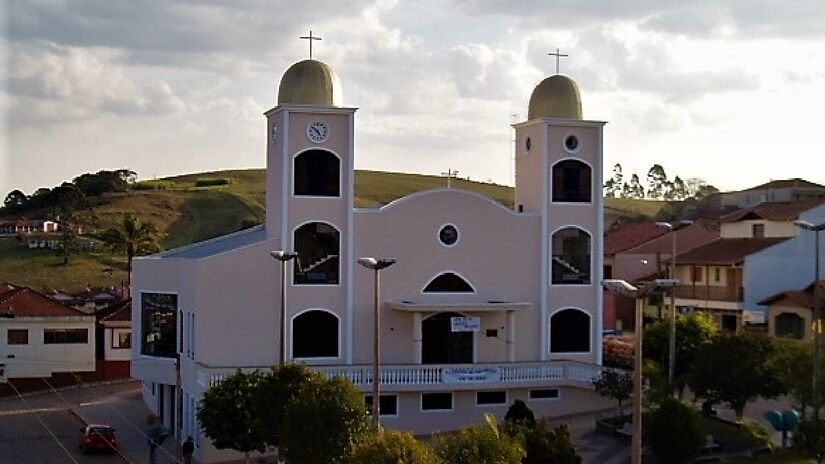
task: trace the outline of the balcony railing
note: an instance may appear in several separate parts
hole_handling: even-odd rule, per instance
[[[426,365],[382,365],[380,371],[380,382],[383,387],[396,391],[408,391],[421,389],[436,390],[471,390],[483,386],[512,387],[542,385],[571,386],[592,388],[591,381],[601,375],[602,366],[571,361],[547,361],[545,362],[484,364]],[[339,376],[349,379],[362,391],[368,391],[372,383],[372,365],[338,365],[336,366],[307,366],[329,377]],[[199,367],[198,380],[204,386],[214,386],[236,370],[229,368],[217,368]],[[242,368],[243,371],[252,371],[257,368]],[[266,371],[269,367],[257,369]]]
[[[676,297],[679,298],[701,300],[726,301],[729,302],[739,302],[743,301],[743,290],[741,287],[692,285],[679,285],[676,289]]]

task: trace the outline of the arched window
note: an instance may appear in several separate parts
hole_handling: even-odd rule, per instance
[[[423,290],[424,293],[473,293],[474,291],[473,287],[465,280],[456,274],[451,272],[445,272],[432,279]]]
[[[551,317],[550,324],[550,349],[552,353],[569,353],[590,352],[590,316],[586,313],[580,310],[571,308],[558,311]]]
[[[584,231],[575,227],[568,227],[554,233],[552,239],[552,284],[591,284],[590,269],[590,236]]]
[[[338,357],[338,318],[329,312],[320,310],[311,310],[300,314],[293,319],[292,326],[292,358],[323,358]]]
[[[301,153],[295,157],[294,166],[294,195],[299,196],[321,196],[336,197],[340,195],[339,179],[340,175],[340,160],[333,153],[323,150],[314,149]]]
[[[339,284],[339,231],[330,225],[318,222],[314,222],[303,225],[294,232],[294,246],[298,256],[295,261],[294,272],[294,284]]]
[[[552,202],[591,202],[591,168],[586,164],[580,161],[574,160],[566,160],[556,163],[553,167],[553,187]]]
[[[805,326],[805,322],[803,318],[793,313],[782,313],[775,317],[775,332],[776,336],[781,336],[800,339],[804,338]]]

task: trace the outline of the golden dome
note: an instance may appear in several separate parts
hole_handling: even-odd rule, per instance
[[[528,119],[549,118],[582,119],[581,99],[577,84],[567,76],[559,75],[553,75],[543,80],[534,90],[531,96],[529,104]]]
[[[316,60],[303,60],[292,65],[284,74],[280,82],[278,93],[278,105],[289,104],[342,106],[342,94],[340,81],[331,67],[324,63]]]

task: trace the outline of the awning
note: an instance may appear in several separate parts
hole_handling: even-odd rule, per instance
[[[424,313],[429,312],[433,313],[440,312],[458,312],[462,313],[483,312],[512,311],[523,310],[530,308],[531,303],[523,302],[508,302],[496,301],[480,302],[458,303],[454,302],[438,303],[431,303],[403,301],[401,302],[392,302],[388,303],[388,308],[399,311]]]

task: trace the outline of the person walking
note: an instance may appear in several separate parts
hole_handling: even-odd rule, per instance
[[[189,435],[186,440],[183,444],[181,449],[184,463],[187,464],[192,464],[192,458],[194,451],[194,447],[193,438]]]

